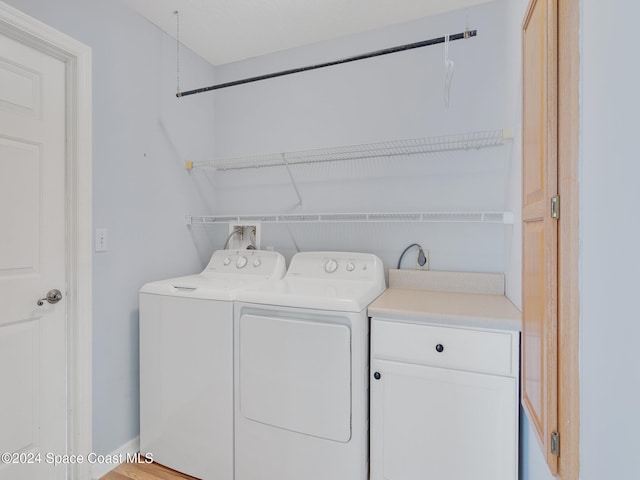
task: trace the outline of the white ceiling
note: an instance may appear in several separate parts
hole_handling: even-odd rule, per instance
[[[175,11],[179,11],[181,42],[214,65],[223,64],[365,31],[487,2],[489,0],[119,0],[175,38],[177,28]]]

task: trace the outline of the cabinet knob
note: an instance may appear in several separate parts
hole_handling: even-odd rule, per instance
[[[381,374],[379,372],[375,372],[374,375],[373,375],[376,380],[379,380],[381,378]]]
[[[441,344],[437,344],[435,348],[438,353],[439,353],[443,352],[444,348],[445,347]]]

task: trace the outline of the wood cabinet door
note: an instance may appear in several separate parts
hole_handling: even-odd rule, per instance
[[[557,169],[557,0],[532,0],[523,23],[523,249],[523,313],[522,362],[522,401],[540,442],[547,462],[552,473],[557,474],[557,456],[552,452],[551,435],[557,431],[557,317],[557,281],[558,239],[557,220],[551,216],[551,200],[558,192]]]

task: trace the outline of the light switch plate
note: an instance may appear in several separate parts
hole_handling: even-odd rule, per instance
[[[95,234],[95,252],[102,252],[108,250],[107,239],[107,228],[97,228]]]

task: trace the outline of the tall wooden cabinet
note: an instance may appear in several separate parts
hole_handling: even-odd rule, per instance
[[[579,478],[579,304],[578,271],[579,246],[578,171],[580,119],[580,2],[576,0],[530,0],[522,26],[523,72],[523,332],[522,401],[551,473],[565,480],[574,480]]]

